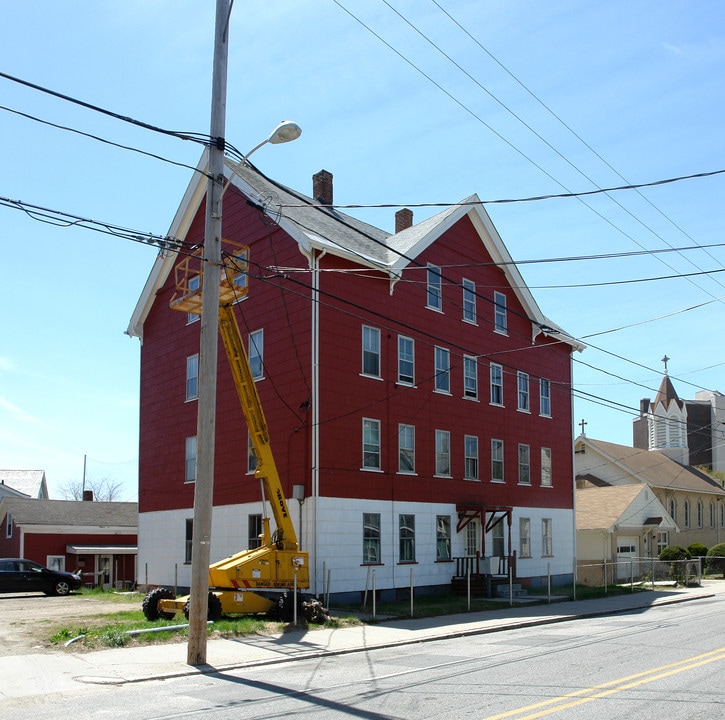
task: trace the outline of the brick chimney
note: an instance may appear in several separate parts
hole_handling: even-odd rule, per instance
[[[313,175],[313,197],[316,202],[323,205],[333,205],[333,175],[324,169]]]
[[[88,502],[93,502],[94,498],[94,494],[92,490],[84,490],[83,493],[83,501]]]
[[[413,226],[413,213],[410,209],[404,208],[399,210],[395,214],[395,232],[396,234]]]

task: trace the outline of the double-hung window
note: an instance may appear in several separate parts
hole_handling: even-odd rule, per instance
[[[436,518],[436,561],[445,561],[451,559],[451,518],[447,515],[438,515]]]
[[[261,329],[250,333],[248,343],[248,353],[251,372],[254,380],[263,379],[264,367],[263,353],[264,349],[264,331]]]
[[[186,400],[189,401],[198,398],[199,364],[199,354],[186,357]]]
[[[434,387],[436,392],[450,393],[450,352],[448,349],[436,346],[435,349],[435,370]]]
[[[540,391],[540,407],[539,411],[542,416],[551,417],[551,385],[548,379],[541,378],[539,383]]]
[[[530,476],[530,446],[527,444],[518,444],[518,460],[519,478],[518,480],[519,484],[529,485],[531,481]]]
[[[464,479],[479,480],[479,462],[478,437],[467,435],[464,438]]]
[[[492,439],[491,442],[491,477],[493,482],[504,482],[504,445],[502,440]]]
[[[530,518],[522,518],[519,519],[519,547],[520,557],[531,557],[531,537]]]
[[[517,405],[518,410],[529,412],[530,408],[529,385],[529,374],[519,371],[517,375],[518,398]]]
[[[193,535],[193,519],[185,519],[185,533],[184,556],[185,565],[191,563],[192,559]]]
[[[364,326],[362,328],[362,374],[374,377],[380,377],[381,360],[380,357],[380,329]]]
[[[248,549],[252,549],[260,547],[262,543],[262,538],[260,537],[263,532],[263,520],[261,514],[250,514],[248,517]]]
[[[399,466],[398,471],[401,473],[415,473],[415,428],[413,425],[399,424]]]
[[[541,486],[552,486],[553,482],[552,473],[552,454],[550,448],[541,447]]]
[[[463,361],[464,387],[464,398],[477,399],[478,397],[478,392],[477,361],[476,357],[468,356],[464,356]]]
[[[440,268],[434,265],[428,264],[427,269],[427,307],[438,311],[442,311],[442,278]]]
[[[435,471],[436,476],[449,477],[451,473],[450,466],[450,432],[442,430],[435,430],[436,473]]]
[[[200,275],[194,275],[189,277],[187,285],[189,291],[195,291],[199,290],[200,286]],[[187,315],[187,324],[189,324],[200,320],[200,314],[192,312],[188,312]]]
[[[498,292],[494,292],[494,331],[505,334],[507,333],[507,313],[506,296],[502,293]]]
[[[399,562],[415,562],[415,516],[411,514],[399,514]]]
[[[490,369],[490,404],[502,406],[503,404],[503,371],[502,366],[491,362]]]
[[[409,337],[398,335],[398,382],[402,384],[413,385],[415,376],[414,369],[414,340]]]
[[[195,482],[196,478],[197,445],[197,436],[186,437],[185,446],[185,482],[190,483]]]
[[[381,515],[378,513],[363,513],[363,563],[370,564],[376,564],[381,562]]]
[[[363,469],[381,470],[381,447],[380,420],[363,418]]]
[[[475,284],[472,280],[463,279],[462,284],[462,296],[463,320],[475,324],[476,322],[476,293]]]
[[[553,555],[552,520],[551,518],[542,518],[542,556],[549,557]]]

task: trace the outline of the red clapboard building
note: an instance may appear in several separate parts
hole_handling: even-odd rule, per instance
[[[385,232],[333,209],[332,175],[324,170],[314,176],[312,198],[280,185],[252,168],[229,165],[225,171],[230,185],[224,197],[223,237],[226,251],[248,246],[248,294],[235,307],[271,433],[272,447],[302,547],[310,554],[312,592],[328,592],[337,601],[358,600],[373,578],[384,598],[401,591],[447,587],[470,572],[493,578],[511,575],[522,585],[539,585],[550,572],[554,583],[571,582],[574,563],[571,354],[582,347],[542,314],[476,195],[415,225],[409,209],[397,212],[395,233]],[[195,469],[200,325],[197,317],[170,309],[178,264],[203,243],[206,176],[196,172],[169,231],[171,243],[159,254],[132,317],[128,332],[141,340],[141,380],[138,577],[140,584],[189,586]],[[263,509],[246,427],[221,343],[218,378],[212,561],[256,544]]]

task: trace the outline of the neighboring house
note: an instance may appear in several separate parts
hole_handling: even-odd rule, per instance
[[[640,575],[640,558],[657,556],[668,543],[670,536],[678,531],[676,524],[648,485],[595,486],[590,484],[588,488],[576,490],[577,580],[587,584],[600,584],[604,581],[602,562],[616,563],[613,575],[608,575],[608,579],[622,580]]]
[[[7,496],[14,497],[27,497],[35,499],[48,499],[49,496],[46,482],[45,471],[41,470],[4,470],[0,469],[0,498]]]
[[[716,480],[695,468],[679,464],[659,450],[644,450],[591,439],[581,434],[575,441],[575,464],[578,489],[590,488],[593,493],[610,486],[644,485],[651,489],[680,532],[662,528],[653,529],[649,544],[639,549],[643,556],[655,555],[669,543],[686,547],[697,542],[710,547],[725,538],[725,491]]]
[[[666,370],[654,401],[645,398],[640,401],[640,416],[633,421],[633,446],[649,450],[659,450],[684,465],[703,466],[712,471],[725,472],[725,396],[716,391],[698,391],[694,400],[680,400]]]
[[[521,584],[539,583],[549,567],[555,582],[572,582],[574,555],[573,471],[571,447],[571,354],[584,348],[543,316],[476,195],[416,225],[409,210],[398,211],[394,235],[334,210],[331,174],[323,170],[313,178],[313,199],[275,183],[250,167],[226,167],[230,185],[224,199],[224,249],[249,261],[248,296],[235,306],[270,429],[272,446],[303,549],[310,554],[312,592],[321,593],[326,586],[337,601],[358,601],[375,572],[376,587],[384,597],[407,591],[412,578],[418,588],[450,587],[453,576],[491,557],[497,573],[512,570]],[[158,257],[131,319],[128,333],[141,339],[139,570],[151,585],[189,585],[196,451],[199,318],[169,309],[178,264],[203,243],[206,181],[203,158],[168,233],[183,243],[180,253],[166,249]],[[256,544],[262,509],[246,427],[223,350],[219,351],[212,561]]]
[[[105,502],[92,502],[22,498],[6,496],[0,500],[0,557],[21,557],[38,562],[52,569],[72,571],[80,570],[85,584],[107,587],[131,586],[137,578],[136,561],[137,545],[138,507],[137,503]]]

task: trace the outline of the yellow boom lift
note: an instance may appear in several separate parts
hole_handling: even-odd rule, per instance
[[[214,620],[223,615],[277,612],[282,619],[292,619],[294,589],[309,589],[308,554],[300,549],[270,445],[269,432],[232,304],[247,294],[248,247],[225,242],[234,246],[233,254],[225,255],[220,280],[219,329],[224,345],[257,460],[255,475],[261,482],[264,501],[269,501],[276,525],[274,532],[270,531],[270,520],[265,511],[259,547],[242,551],[212,564],[209,569],[209,619]],[[205,275],[200,250],[180,261],[176,267],[176,291],[170,303],[172,309],[195,314],[201,314],[201,292]],[[143,600],[143,611],[148,620],[171,619],[175,614],[183,612],[188,619],[188,596],[176,597],[168,588],[152,589]],[[297,603],[309,620],[317,620],[326,612],[317,601]],[[206,273],[210,278],[216,275],[208,268]]]

